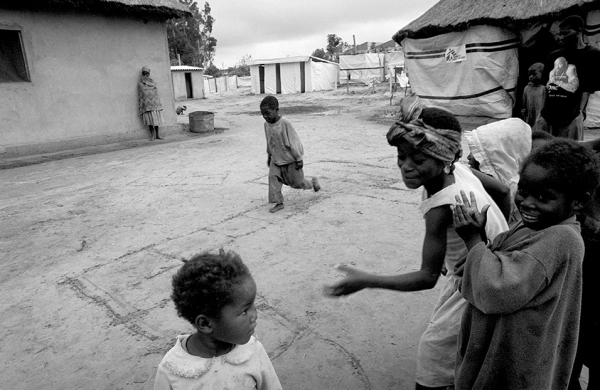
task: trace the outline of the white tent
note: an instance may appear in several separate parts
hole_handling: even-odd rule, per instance
[[[333,90],[337,88],[337,82],[339,75],[339,68],[338,64],[320,59],[312,56],[297,56],[283,58],[251,60],[249,61],[251,76],[251,87],[252,93],[259,94],[265,93],[270,94],[275,94],[280,93],[284,94],[310,92],[325,90]]]
[[[405,55],[405,64],[413,91],[423,99],[425,104],[449,109],[456,115],[493,117],[499,119],[511,117],[519,73],[518,52],[519,40],[515,34],[498,27],[485,25],[473,27],[465,31],[447,33],[424,39],[415,39],[405,38],[402,42]]]

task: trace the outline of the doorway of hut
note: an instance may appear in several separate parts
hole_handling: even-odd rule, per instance
[[[188,100],[193,98],[192,75],[191,72],[186,72],[185,75],[186,92]]]

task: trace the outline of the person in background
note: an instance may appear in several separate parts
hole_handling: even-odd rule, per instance
[[[546,94],[546,88],[542,83],[542,77],[544,68],[543,64],[538,62],[529,67],[528,74],[529,83],[525,88],[523,92],[522,110],[521,111],[524,121],[534,130],[535,125],[541,114],[542,108],[543,110]]]
[[[583,140],[583,122],[590,93],[600,90],[600,50],[587,44],[583,40],[583,34],[585,23],[581,17],[573,15],[566,18],[559,24],[559,44],[561,48],[550,54],[544,67],[547,93],[541,115],[536,124],[535,128],[547,131],[554,136],[567,138],[575,140]]]
[[[473,168],[500,181],[510,188],[509,213],[508,221],[509,226],[521,219],[520,215],[514,204],[514,199],[519,178],[520,165],[531,152],[532,134],[530,126],[519,118],[509,118],[478,127],[472,131],[464,133],[468,144],[470,152],[468,157],[469,165]],[[491,193],[484,183],[487,191]]]
[[[279,114],[279,101],[273,96],[266,96],[260,104],[260,111],[265,120],[264,127],[267,145],[267,164],[269,168],[269,187],[268,202],[276,204],[269,210],[272,214],[284,208],[284,199],[282,193],[282,185],[287,185],[296,189],[312,189],[317,193],[321,188],[317,177],[308,178],[304,176],[303,165],[303,147],[299,136],[290,122]]]
[[[162,140],[163,138],[159,134],[159,126],[163,124],[164,120],[162,114],[162,107],[158,93],[156,83],[150,76],[150,69],[147,67],[143,67],[141,79],[138,83],[139,109],[139,113],[144,124],[147,125],[151,133],[151,141],[157,139]]]

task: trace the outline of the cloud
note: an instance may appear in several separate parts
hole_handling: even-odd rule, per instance
[[[238,0],[215,0],[210,2],[211,14],[215,19],[212,36],[217,39],[215,62],[217,66],[232,66],[248,53],[253,59],[284,57],[288,55],[308,55],[318,48],[325,48],[327,34],[336,34],[352,45],[352,35],[355,35],[357,44],[367,41],[384,42],[390,40],[392,35],[434,5],[437,0],[406,0],[402,1],[376,0],[365,1],[351,0],[306,0],[302,2],[286,0],[256,0],[251,2]]]

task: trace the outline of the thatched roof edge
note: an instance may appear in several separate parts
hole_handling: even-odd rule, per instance
[[[422,39],[446,33],[464,31],[474,26],[481,25],[489,25],[503,28],[518,31],[532,24],[540,22],[551,22],[565,17],[572,14],[579,14],[592,10],[596,10],[600,9],[600,1],[595,1],[591,3],[578,4],[556,11],[520,19],[512,17],[504,17],[500,18],[488,17],[483,17],[470,19],[447,25],[442,25],[434,23],[430,23],[420,26],[420,19],[432,16],[427,14],[433,9],[431,9],[420,17],[413,21],[403,28],[395,33],[391,38],[400,45],[404,38]]]
[[[150,16],[164,19],[182,17],[191,15],[191,12],[186,5],[180,3],[176,0],[3,0],[0,6],[0,8],[13,9],[24,9],[36,11],[46,11],[50,12],[63,11],[73,11],[94,13],[98,13],[108,15],[136,16],[145,17]]]

